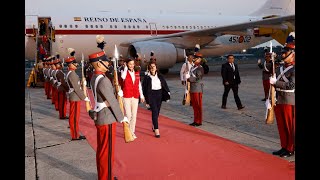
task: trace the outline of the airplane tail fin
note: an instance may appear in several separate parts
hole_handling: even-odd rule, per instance
[[[262,6],[256,11],[249,15],[254,16],[261,16],[265,17],[272,16],[278,16],[291,15],[295,14],[295,0],[267,0],[263,6]]]

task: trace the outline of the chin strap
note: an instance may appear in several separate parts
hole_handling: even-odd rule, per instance
[[[290,53],[285,57],[281,59],[284,60],[288,57],[294,52],[292,51],[290,51]]]
[[[100,60],[99,61],[106,69],[110,69]]]

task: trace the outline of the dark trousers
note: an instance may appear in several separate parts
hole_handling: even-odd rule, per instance
[[[231,89],[232,89],[234,96],[234,97],[237,107],[241,107],[242,105],[240,99],[238,95],[238,85],[236,84],[230,84],[228,85],[224,85],[224,91],[222,101],[222,106],[226,106],[228,94],[230,90]]]
[[[153,127],[154,129],[158,129],[158,119],[161,106],[162,102],[162,91],[161,89],[159,90],[152,90],[151,94],[149,100],[150,98],[150,106],[152,113],[152,121]]]
[[[267,80],[263,80],[263,85],[265,97],[265,99],[268,99],[269,97],[270,81],[268,78]]]

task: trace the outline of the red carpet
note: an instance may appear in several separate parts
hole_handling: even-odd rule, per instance
[[[155,138],[151,129],[152,125],[151,120],[151,111],[139,108],[138,112],[136,128],[136,134],[138,138],[134,142],[128,143],[124,143],[122,124],[118,123],[117,128],[115,154],[115,164],[113,172],[120,180],[133,180],[137,179],[142,180],[195,180],[200,179],[207,180],[220,179],[245,180],[268,180],[272,179],[291,180],[295,180],[295,164],[280,158],[242,145],[217,136],[196,128],[176,121],[161,115],[159,119],[159,127],[161,138]],[[96,150],[96,129],[93,122],[85,111],[85,102],[82,103],[80,126],[80,130],[87,138],[88,143]]]

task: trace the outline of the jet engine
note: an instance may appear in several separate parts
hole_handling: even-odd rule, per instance
[[[138,54],[141,58],[141,66],[142,70],[146,70],[147,63],[148,63],[150,59],[150,54],[152,50],[154,53],[154,57],[156,58],[156,62],[159,70],[162,72],[168,72],[168,69],[174,66],[177,62],[181,62],[184,61],[184,54],[183,49],[177,48],[172,44],[170,43],[165,42],[149,41],[145,41],[141,42],[136,42],[131,44],[128,49],[128,53],[131,57],[135,57]]]

